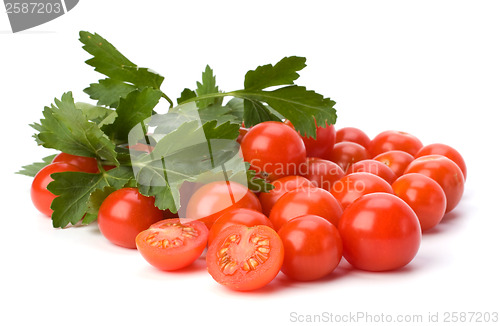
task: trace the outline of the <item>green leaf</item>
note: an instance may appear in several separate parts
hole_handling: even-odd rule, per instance
[[[243,118],[246,127],[251,127],[261,122],[266,121],[281,121],[281,119],[272,113],[269,108],[264,105],[261,101],[250,99],[244,99],[244,113]]]
[[[116,158],[115,144],[108,138],[95,122],[89,121],[82,110],[77,108],[73,99],[71,91],[61,96],[61,100],[55,99],[55,104],[45,108],[43,112],[44,117],[36,127],[40,131],[37,137],[43,146],[49,148],[53,148],[66,153],[83,156],[102,158],[116,165],[119,164]]]
[[[219,93],[219,89],[216,83],[216,78],[212,70],[208,64],[205,70],[202,74],[202,82],[197,82],[197,88],[196,92],[197,96],[201,96],[214,93]],[[207,98],[209,99],[204,99],[197,101],[197,104],[200,109],[203,109],[213,104],[220,105],[222,104],[222,98]]]
[[[53,154],[43,158],[42,161],[44,162],[36,162],[29,165],[22,166],[22,169],[16,172],[16,174],[19,174],[28,176],[33,177],[43,168],[49,164],[53,162],[52,161],[57,154]]]
[[[91,192],[87,204],[88,205],[86,213],[82,222],[82,224],[86,225],[94,222],[97,218],[99,209],[102,203],[107,197],[109,195],[113,192],[117,190],[116,188],[110,186],[106,186],[102,188],[98,188]]]
[[[96,106],[87,103],[77,102],[75,104],[78,109],[82,110],[87,119],[98,124],[99,128],[105,125],[113,123],[117,116],[116,110],[109,109],[101,106]]]
[[[196,92],[190,89],[186,88],[182,91],[180,98],[177,98],[177,103],[180,104],[189,100],[193,98],[196,98]]]
[[[84,31],[80,31],[80,41],[84,44],[83,49],[94,57],[85,62],[96,69],[96,71],[116,80],[128,82],[140,87],[150,87],[159,89],[164,79],[162,76],[146,68],[140,68],[129,60],[122,54],[110,43],[98,34],[94,34]]]
[[[261,192],[268,192],[275,188],[274,187],[271,183],[269,183],[264,179],[257,177],[256,176],[256,171],[250,169],[250,163],[246,162],[245,162],[247,170],[246,172],[248,188],[252,191]]]
[[[97,174],[78,172],[64,172],[51,174],[53,181],[48,185],[47,189],[57,196],[53,201],[51,207],[53,210],[52,219],[54,227],[63,228],[70,224],[74,225],[79,222],[83,218],[89,207],[89,199],[91,195],[95,190],[107,187],[112,187],[118,189],[123,187],[133,177],[132,168],[124,166],[120,166],[103,173]],[[89,218],[85,222],[90,224]]]
[[[244,86],[245,90],[261,90],[272,86],[291,85],[300,76],[297,72],[306,67],[306,58],[302,57],[293,56],[289,57],[286,57],[282,59],[274,66],[270,64],[258,67],[257,69],[246,73]]]
[[[122,82],[123,81],[107,78],[106,79],[102,79],[97,83],[93,83],[87,88],[83,91],[88,94],[91,99],[98,100],[97,104],[107,106],[115,108],[119,105],[120,99],[124,98],[131,92],[138,89],[138,88],[130,84]]]
[[[120,100],[120,103],[116,110],[117,116],[113,123],[102,128],[111,138],[127,143],[129,131],[136,125],[152,115],[153,110],[159,101],[162,95],[161,91],[149,87],[142,90],[134,91],[128,94],[126,98]]]

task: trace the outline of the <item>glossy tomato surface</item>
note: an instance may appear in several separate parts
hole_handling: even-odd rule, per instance
[[[341,142],[346,141],[353,142],[357,143],[366,148],[368,148],[370,142],[370,138],[369,137],[365,132],[360,129],[352,127],[343,127],[345,128],[338,129],[336,133],[336,142]]]
[[[421,241],[421,231],[418,219],[412,209],[401,199],[394,195],[385,193],[373,193],[361,197],[346,209],[339,223],[338,227],[343,243],[344,256],[348,262],[356,268],[371,271],[387,271],[401,268],[411,262],[418,252]]]
[[[342,257],[342,242],[339,232],[335,226],[323,218],[315,215],[304,215],[293,219],[283,225],[278,233],[283,242],[285,253],[283,265],[281,269],[283,273],[294,280],[305,281],[313,281],[324,277],[330,274],[338,265]]]
[[[449,212],[457,206],[461,199],[464,191],[464,177],[458,165],[448,158],[441,155],[426,155],[428,156],[423,156],[416,159],[407,167],[405,173],[419,173],[429,177],[437,182],[441,187],[445,193],[447,203],[446,212]]]
[[[204,185],[196,190],[189,200],[186,211],[186,217],[191,220],[200,220],[210,229],[213,224],[221,215],[230,210],[236,208],[246,208],[261,211],[261,205],[257,196],[253,193],[244,185],[230,181],[217,181]]]
[[[350,166],[350,168],[345,173],[348,174],[359,172],[365,172],[377,175],[385,180],[390,184],[395,181],[396,177],[395,172],[391,168],[379,161],[372,159],[368,159],[357,162]]]
[[[271,210],[274,205],[282,195],[292,190],[299,188],[308,187],[312,186],[312,183],[306,178],[302,176],[288,176],[276,180],[270,183],[275,187],[271,191],[267,192],[268,193],[263,192],[259,194],[259,199],[261,203],[262,207],[262,212],[267,216],[269,216]]]
[[[70,171],[81,172],[79,168],[73,165],[65,163],[60,162],[56,162],[48,165],[41,169],[35,176],[32,183],[30,192],[32,201],[37,210],[43,214],[50,217],[53,211],[50,207],[51,207],[52,202],[56,196],[50,192],[47,188],[48,184],[53,181],[51,174],[54,173]]]
[[[210,245],[218,234],[225,228],[231,225],[239,224],[244,225],[250,227],[260,225],[264,225],[268,226],[272,228],[273,226],[271,222],[267,216],[260,212],[255,210],[243,208],[236,208],[226,212],[217,219],[210,229],[208,240],[208,245]]]
[[[403,174],[407,167],[414,159],[412,155],[406,152],[398,150],[391,150],[378,155],[373,158],[373,159],[383,163],[393,170],[397,178]]]
[[[178,219],[166,219],[153,224],[147,229],[139,233],[136,238],[136,246],[141,255],[153,266],[159,269],[168,271],[181,269],[193,263],[203,252],[207,244],[208,234],[208,230],[204,223],[197,221],[185,221]]]
[[[402,199],[411,207],[418,217],[422,231],[428,230],[439,224],[445,214],[446,206],[446,196],[440,185],[432,179],[422,174],[416,173],[409,173],[398,178],[392,185],[395,195]]]
[[[334,225],[337,225],[341,215],[342,215],[342,210],[341,206],[331,193],[321,188],[310,187],[308,188],[302,188],[293,190],[283,195],[276,203],[272,209],[269,217],[274,226],[275,230],[279,230],[284,224],[293,218],[303,215],[317,215],[322,217]]]
[[[365,172],[356,172],[345,176],[335,183],[330,190],[330,192],[338,201],[341,205],[343,209],[346,209],[349,205],[362,196],[370,193],[383,192],[392,194],[393,192],[391,185],[386,181],[380,177],[374,174]]]
[[[139,193],[138,188],[122,188],[110,194],[103,202],[99,208],[97,222],[100,230],[104,237],[114,244],[122,247],[136,249],[136,243],[135,239],[140,232],[147,229],[153,224],[163,219],[163,212],[154,205],[155,197],[147,197]]]
[[[342,178],[345,174],[341,167],[337,164],[331,161],[315,157],[308,157],[306,163],[306,170],[301,172],[304,177],[311,181],[312,185],[322,188],[326,190],[330,190],[330,189],[335,182]]]
[[[90,173],[95,173],[99,172],[96,159],[92,157],[88,157],[80,156],[69,154],[62,152],[54,157],[53,162],[61,162],[71,164],[79,168],[80,171]]]
[[[368,148],[368,149],[372,158],[382,153],[393,150],[399,150],[404,151],[414,156],[417,154],[417,153],[423,146],[422,142],[415,136],[405,132],[392,130],[388,130],[380,133],[372,139]]]
[[[272,228],[260,225],[255,227],[249,227],[241,225],[233,225],[226,228],[219,233],[207,251],[206,258],[208,271],[215,281],[233,290],[248,291],[261,288],[271,282],[280,271],[284,257],[284,249],[283,244],[279,236]]]
[[[306,153],[307,157],[311,157],[326,158],[334,145],[336,141],[336,133],[334,125],[326,125],[325,127],[321,127],[316,124],[316,138],[311,137],[307,136],[301,136],[306,148]],[[293,127],[290,121],[286,121],[286,124]]]
[[[465,161],[461,154],[457,150],[450,146],[445,144],[437,143],[433,143],[435,144],[430,144],[423,147],[420,150],[415,156],[417,158],[422,156],[438,154],[436,155],[442,155],[450,159],[456,163],[460,168],[464,176],[465,181],[467,177],[467,169]]]
[[[243,138],[241,142],[241,149],[245,161],[250,163],[252,169],[259,175],[272,181],[285,176],[298,174],[301,165],[306,163],[306,149],[303,141],[299,134],[291,127],[282,122],[270,121],[266,121],[252,127]]]
[[[359,144],[353,142],[347,141],[343,141],[335,144],[327,159],[337,164],[345,171],[353,164],[359,161],[364,160],[370,158],[370,156],[367,149]]]

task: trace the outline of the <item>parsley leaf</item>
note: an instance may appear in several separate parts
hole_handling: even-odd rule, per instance
[[[277,63],[274,66],[270,64],[258,67],[258,68],[252,71],[248,71],[245,76],[244,88],[248,91],[253,90],[261,90],[269,87],[291,84],[299,77],[298,71],[299,71],[306,67],[306,58],[302,57],[293,56],[291,57],[286,57],[282,59]]]
[[[43,158],[42,161],[44,162],[36,162],[29,165],[22,166],[21,170],[17,171],[16,174],[19,174],[28,176],[33,177],[43,168],[49,164],[50,164],[57,154],[53,154]]]

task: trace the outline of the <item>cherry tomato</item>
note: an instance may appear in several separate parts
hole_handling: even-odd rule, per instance
[[[436,181],[444,191],[446,195],[447,206],[446,209],[446,213],[450,211],[457,206],[464,192],[464,178],[459,166],[447,157],[440,155],[426,155],[428,156],[423,156],[416,159],[407,167],[405,174],[410,173],[419,173],[427,176]]]
[[[272,181],[285,176],[298,174],[301,165],[306,163],[306,149],[304,143],[298,133],[292,128],[284,123],[273,121],[267,121],[254,126],[248,132],[243,138],[241,142],[241,149],[245,161],[249,162],[252,169],[256,171],[258,175],[265,177]]]
[[[390,184],[396,180],[396,176],[393,170],[383,163],[372,159],[368,159],[357,162],[350,166],[350,167],[346,172],[346,174],[349,174],[357,172],[365,172],[377,175],[384,179]]]
[[[50,207],[54,198],[57,197],[46,188],[48,184],[53,181],[51,174],[61,172],[72,171],[77,172],[81,172],[79,168],[73,165],[65,163],[60,162],[56,162],[48,165],[41,169],[35,176],[32,183],[31,188],[31,198],[34,205],[37,209],[39,211],[43,214],[50,217],[53,211]]]
[[[113,192],[104,200],[99,208],[97,222],[100,230],[104,237],[114,244],[122,247],[136,249],[136,237],[141,231],[145,230],[153,224],[163,219],[163,212],[154,205],[155,197],[147,197],[139,193],[138,188],[122,188]]]
[[[371,157],[374,157],[382,153],[393,150],[401,150],[406,152],[414,156],[423,146],[420,140],[416,137],[408,133],[400,131],[389,130],[380,133],[372,139],[368,148]]]
[[[278,230],[287,222],[293,218],[303,215],[317,215],[324,218],[334,225],[337,225],[341,215],[342,215],[342,208],[334,196],[327,191],[321,188],[310,187],[308,188],[301,188],[293,190],[283,195],[276,203],[272,209],[269,217],[275,229]]]
[[[198,189],[191,197],[187,205],[186,213],[186,217],[191,220],[201,220],[210,229],[215,221],[224,213],[235,208],[246,208],[261,211],[261,205],[256,195],[250,191],[247,187],[235,182],[217,181],[205,185]]]
[[[344,256],[348,262],[356,268],[371,271],[387,271],[400,268],[408,264],[417,254],[421,241],[421,231],[418,219],[412,209],[402,200],[395,195],[384,193],[375,193],[364,195],[347,208],[342,216],[338,227],[343,243]]]
[[[438,224],[444,216],[446,208],[446,196],[440,185],[432,179],[422,174],[416,173],[410,173],[399,177],[392,185],[395,195],[402,199],[411,207],[418,217],[422,231],[424,231],[432,228]]]
[[[315,215],[304,215],[293,219],[283,225],[278,233],[283,242],[285,254],[281,271],[290,278],[301,281],[310,281],[322,278],[330,274],[338,265],[342,257],[342,242],[339,232],[335,226],[323,218]]]
[[[274,205],[282,195],[292,190],[299,188],[308,187],[312,186],[312,184],[309,180],[304,177],[300,176],[288,176],[276,180],[270,183],[275,187],[272,190],[266,193],[263,192],[259,194],[259,199],[261,203],[262,207],[262,212],[267,216],[269,216],[271,210]]]
[[[147,229],[139,233],[136,238],[136,246],[141,255],[153,266],[161,270],[171,271],[183,268],[191,264],[200,257],[206,247],[208,235],[208,229],[201,221],[182,221],[179,219],[168,219],[154,223]]]
[[[393,192],[391,185],[386,181],[377,175],[365,172],[356,172],[345,176],[335,183],[330,190],[330,192],[338,201],[341,205],[343,209],[345,209],[356,200],[362,196],[370,193],[383,192],[392,194]]]
[[[405,170],[410,163],[414,160],[414,157],[410,154],[406,152],[398,150],[391,150],[393,151],[388,151],[378,155],[372,159],[379,161],[383,163],[393,170],[397,178],[402,175],[403,175]]]
[[[209,246],[217,235],[225,228],[231,225],[239,224],[244,225],[250,227],[258,225],[264,225],[268,226],[272,228],[273,226],[271,222],[267,216],[258,211],[244,208],[235,208],[225,213],[218,218],[212,226],[209,233],[208,240],[208,244]]]
[[[366,148],[368,148],[370,141],[370,139],[366,133],[361,130],[357,128],[351,127],[345,127],[338,130],[337,129],[336,137],[336,141],[339,142],[348,141],[357,143]]]
[[[345,175],[345,174],[341,167],[335,163],[331,161],[319,158],[313,157],[309,157],[306,161],[306,165],[307,169],[302,175],[311,181],[312,185],[328,190],[332,187],[333,184]]]
[[[61,162],[71,164],[77,167],[80,171],[90,173],[97,173],[99,172],[96,159],[92,157],[88,157],[80,156],[69,154],[62,152],[55,156],[52,162]]]
[[[336,140],[336,133],[334,125],[326,125],[326,127],[320,127],[316,125],[316,138],[304,136],[301,136],[306,148],[306,155],[309,157],[327,158],[329,152],[334,145]],[[289,120],[285,123],[293,128],[293,126]]]
[[[261,225],[253,227],[249,227],[242,225],[232,225],[221,231],[208,249],[206,256],[208,271],[215,281],[233,290],[246,291],[258,289],[266,285],[274,279],[279,272],[283,262],[284,254],[283,244],[277,233],[270,227]]]
[[[414,156],[417,158],[423,156],[435,154],[442,155],[450,159],[456,163],[460,168],[464,176],[464,180],[466,180],[467,174],[467,170],[465,161],[459,152],[455,149],[450,146],[443,144],[437,143],[427,145],[421,148],[419,152]]]
[[[250,128],[240,127],[239,130],[239,134],[236,141],[240,144],[241,144],[241,141],[246,134],[248,133],[249,129]]]
[[[339,142],[334,145],[333,149],[327,159],[337,164],[345,171],[349,168],[352,164],[362,160],[368,159],[370,155],[364,147],[357,143],[346,141],[342,141],[344,142]]]

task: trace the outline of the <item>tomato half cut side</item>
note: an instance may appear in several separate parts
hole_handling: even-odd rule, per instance
[[[171,219],[163,220],[152,225],[148,229],[143,231],[137,235],[136,240],[137,248],[143,257],[153,266],[161,270],[171,271],[180,269],[190,265],[202,254],[206,246],[208,237],[208,229],[204,223],[195,220],[187,222],[177,219]]]
[[[276,232],[271,227],[260,225],[253,227],[249,227],[241,225],[232,225],[222,230],[213,241],[207,252],[206,257],[208,271],[215,281],[231,289],[241,291],[247,291],[259,289],[272,281],[279,272],[282,266],[284,257],[284,249],[282,241]]]

